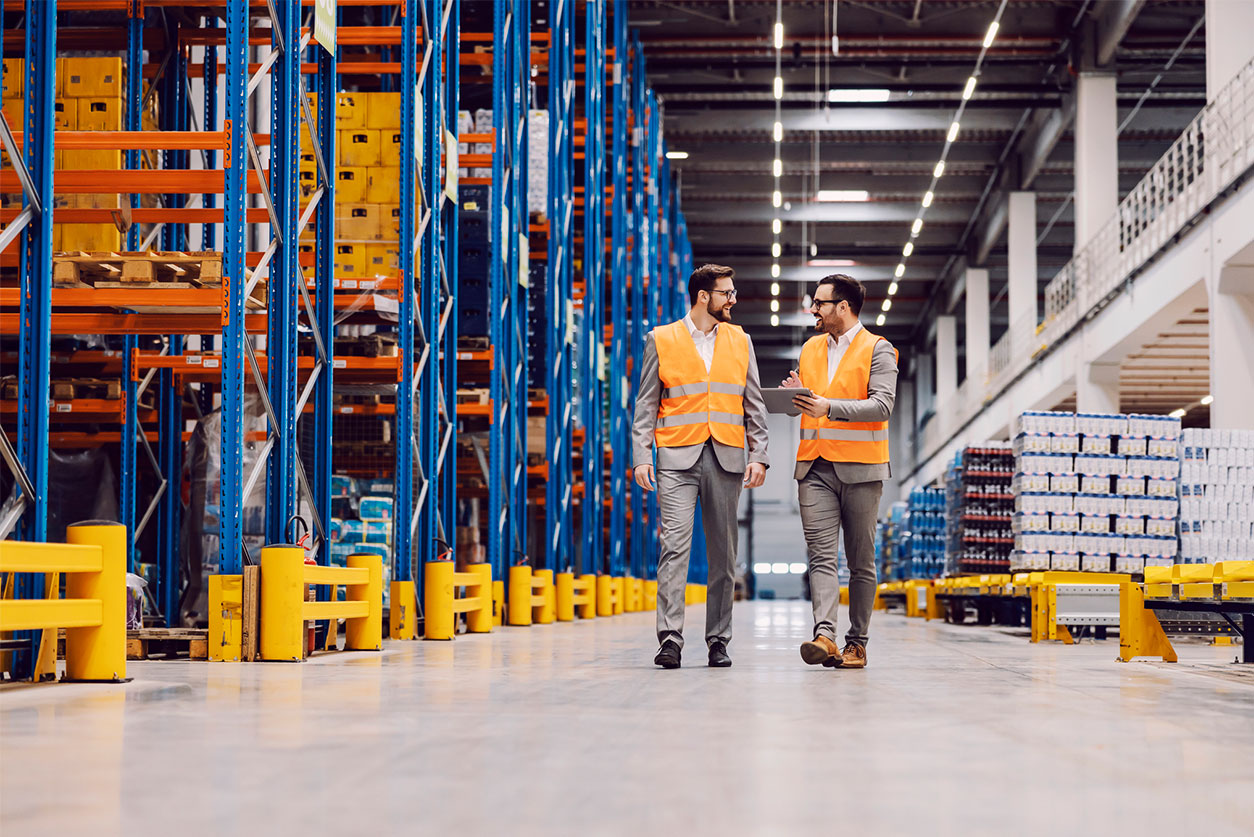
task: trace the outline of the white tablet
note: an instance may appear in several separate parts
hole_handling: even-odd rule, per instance
[[[798,395],[814,395],[808,388],[764,388],[762,391],[768,412],[797,416],[802,413],[792,401]]]

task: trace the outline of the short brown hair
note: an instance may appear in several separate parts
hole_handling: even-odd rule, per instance
[[[725,277],[734,278],[734,270],[727,266],[712,264],[703,264],[691,273],[688,283],[688,292],[690,299],[690,304],[696,305],[698,295],[701,291],[712,292],[718,279]]]
[[[865,287],[861,282],[845,274],[831,274],[820,279],[818,285],[831,285],[833,289],[833,299],[847,301],[854,316],[859,316],[865,299]]]

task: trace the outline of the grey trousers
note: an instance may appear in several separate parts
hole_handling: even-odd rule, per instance
[[[829,461],[817,460],[799,484],[799,502],[809,561],[809,573],[815,636],[823,635],[835,642],[839,600],[838,559],[840,530],[843,526],[846,558],[850,573],[849,606],[850,625],[845,641],[865,645],[877,586],[874,540],[879,504],[882,493],[882,481],[843,484]]]
[[[688,470],[658,470],[656,474],[661,528],[657,599],[657,633],[659,644],[671,639],[682,647],[686,588],[696,505],[700,501],[708,564],[708,594],[706,608],[706,645],[716,640],[730,642],[735,566],[738,544],[738,503],[743,483],[743,474],[725,471],[721,466],[711,445],[707,442],[696,463]]]

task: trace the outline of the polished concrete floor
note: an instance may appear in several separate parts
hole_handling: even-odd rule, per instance
[[[731,670],[706,669],[698,640],[680,671],[653,669],[652,613],[498,632],[444,643],[391,643],[382,654],[327,655],[302,664],[131,663],[128,686],[54,684],[0,692],[0,830],[6,837],[35,834],[503,834],[1251,834],[1254,830],[1254,673],[1231,662],[1237,649],[1181,644],[1181,664],[1116,663],[1116,643],[1031,646],[1024,637],[990,628],[951,626],[877,613],[872,627],[871,666],[863,672],[806,668],[796,652],[810,625],[802,601],[737,604]],[[690,637],[697,640],[704,613],[689,610]]]

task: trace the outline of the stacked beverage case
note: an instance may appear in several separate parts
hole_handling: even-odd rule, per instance
[[[1222,561],[1254,559],[1254,430],[1190,429],[1183,430],[1182,445],[1180,536],[1182,563],[1207,563]]]
[[[946,479],[946,550],[945,571],[947,575],[1008,572],[1013,541],[1012,520],[1015,506],[1011,486],[1014,469],[1014,454],[1008,442],[987,441],[967,447],[956,456]]]
[[[1057,570],[1140,573],[1147,566],[1170,566],[1177,556],[1178,485],[1181,429],[1179,420],[1167,416],[1046,412],[1028,412],[1017,418],[1014,441],[1015,473],[1012,484],[1015,508],[1013,520],[1014,546],[1010,561],[1010,571]]]

